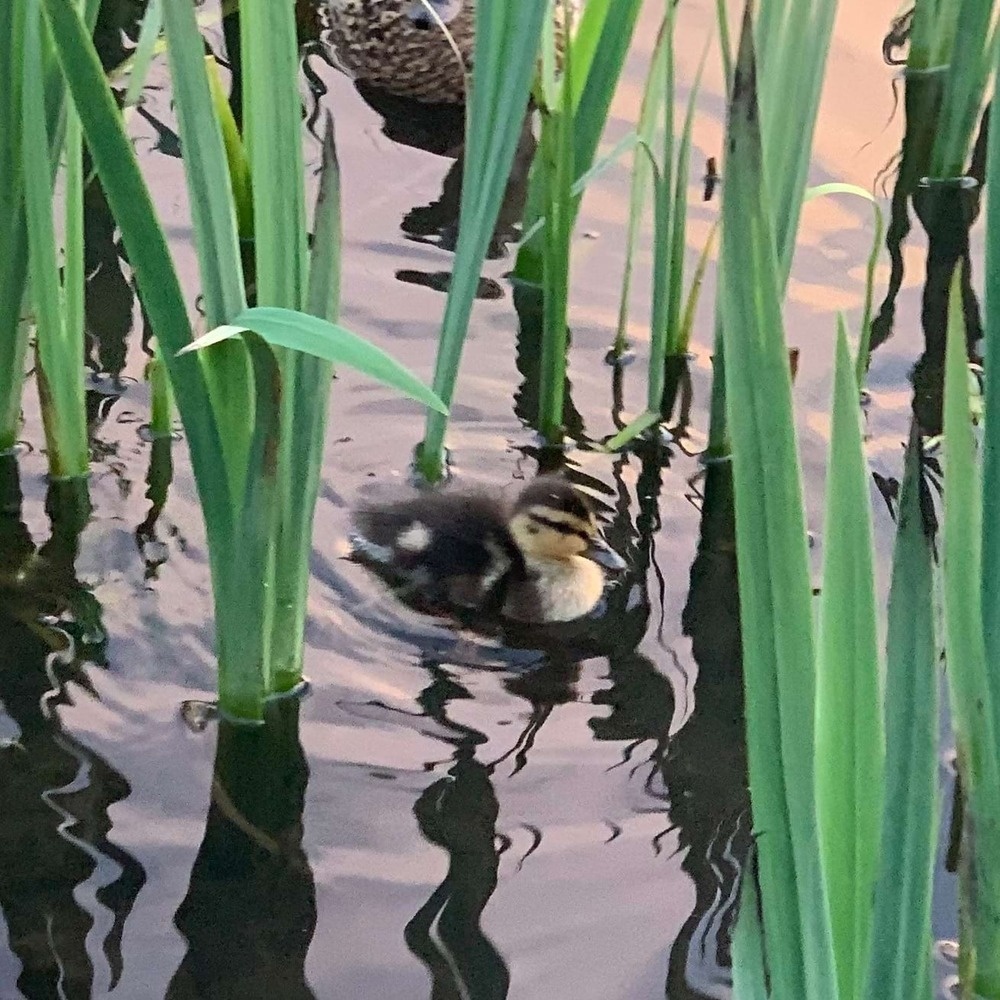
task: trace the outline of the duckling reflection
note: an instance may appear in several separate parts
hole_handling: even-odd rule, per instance
[[[380,507],[373,506],[357,511],[358,534],[354,537],[355,551],[362,560],[418,590],[425,600],[492,613],[517,621],[537,623],[571,622],[592,612],[603,595],[606,579],[598,560],[616,570],[625,567],[622,559],[604,542],[590,504],[582,493],[561,477],[541,476],[526,487],[512,506],[484,494],[441,492]]]
[[[50,539],[37,550],[21,518],[21,500],[15,458],[0,456],[0,706],[17,730],[16,740],[0,746],[0,786],[4,791],[4,808],[0,814],[0,904],[11,950],[22,963],[17,988],[30,1000],[57,997],[86,1000],[94,990],[95,968],[86,944],[95,919],[78,900],[75,891],[102,871],[112,873],[96,891],[97,903],[112,915],[102,944],[107,964],[107,988],[114,989],[124,971],[121,943],[126,920],[146,879],[141,863],[109,840],[109,808],[130,796],[129,782],[103,759],[62,728],[56,707],[69,701],[69,683],[93,694],[85,666],[105,664],[101,609],[91,594],[75,579],[74,564],[80,532],[90,510],[70,484],[53,484],[46,503],[53,527]]]

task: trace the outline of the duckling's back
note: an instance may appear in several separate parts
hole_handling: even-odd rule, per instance
[[[486,496],[441,493],[381,506],[372,506],[358,510],[355,515],[357,533],[353,539],[355,551],[363,560],[376,563],[389,573],[411,584],[428,598],[471,607],[498,608],[502,603],[505,585],[512,572],[524,572],[521,557],[508,532],[505,508]]]

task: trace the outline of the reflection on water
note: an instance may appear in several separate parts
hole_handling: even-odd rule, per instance
[[[387,613],[356,609],[322,539],[313,565],[331,600],[319,611],[349,619],[317,657],[317,699],[345,694],[321,672],[336,669],[360,631],[374,636],[361,683],[403,685],[384,651],[401,645],[421,650],[418,710],[444,748],[387,822],[411,840],[422,837],[448,866],[438,886],[422,887],[388,915],[401,958],[379,954],[375,960],[427,969],[434,1000],[495,1000],[518,994],[518,955],[496,891],[504,852],[517,842],[500,827],[508,779],[518,777],[517,795],[541,773],[559,798],[558,779],[592,781],[590,755],[599,743],[627,815],[609,819],[609,846],[586,886],[603,890],[621,877],[615,852],[627,842],[634,814],[652,814],[656,823],[639,836],[648,872],[663,871],[673,842],[695,891],[676,939],[663,933],[656,994],[679,1000],[726,996],[734,901],[751,842],[743,736],[739,613],[728,466],[709,466],[703,481],[700,541],[682,621],[699,672],[692,688],[676,684],[684,668],[666,636],[682,602],[675,581],[689,569],[661,527],[664,480],[681,447],[664,437],[637,442],[628,454],[606,459],[525,445],[517,468],[559,469],[596,497],[607,539],[631,564],[608,592],[602,614],[581,628],[547,633],[492,624],[487,640]],[[143,867],[109,841],[108,807],[130,794],[126,779],[64,731],[53,709],[67,698],[68,682],[87,688],[83,664],[103,662],[100,609],[72,574],[79,520],[54,512],[52,540],[36,551],[13,499],[0,521],[0,610],[4,617],[0,696],[19,741],[0,750],[0,782],[17,807],[0,813],[0,904],[13,951],[24,967],[18,986],[29,999],[94,994],[97,926],[113,983],[120,977],[122,929],[144,880]],[[315,997],[303,971],[317,917],[315,881],[303,848],[303,806],[309,774],[298,736],[298,702],[276,705],[272,726],[253,732],[220,722],[212,797],[201,843],[175,923],[187,946],[182,961],[167,971],[170,998]],[[372,240],[383,239],[367,264],[407,282],[445,289],[449,270],[403,270],[410,257],[393,252],[391,234],[451,252],[455,247],[462,174],[463,111],[394,98],[359,83],[355,87],[392,141],[446,157],[440,193],[430,190],[402,218],[372,219]],[[129,331],[137,310],[129,273],[99,187],[87,189],[88,365],[124,385]],[[143,518],[135,533],[148,579],[163,596],[191,598],[190,577],[178,584],[174,570],[205,569],[181,558],[166,570],[161,514],[173,470],[169,439],[152,443]],[[535,289],[518,286],[513,293],[518,323],[516,416],[530,427],[537,414],[540,300]],[[316,6],[297,2],[307,84],[306,124],[312,127],[328,103]],[[104,0],[100,30],[105,65],[119,63],[133,43],[143,0]],[[537,879],[529,893],[544,894],[552,841],[550,804],[541,795],[528,800],[540,818],[517,826],[530,835],[525,880]],[[520,219],[534,139],[526,128],[490,254],[501,257]],[[690,421],[692,372],[683,358],[669,371],[663,411],[679,410],[673,435],[679,441]],[[586,379],[577,379],[575,401],[567,379],[564,416],[568,437],[584,450],[592,446],[582,414],[594,412]],[[371,884],[379,885],[382,848],[339,829],[334,814],[319,844],[371,854]],[[509,389],[494,384],[483,408],[485,431],[524,442],[508,419]],[[140,111],[159,156],[179,154],[176,131],[149,106]],[[123,494],[143,477],[116,443],[103,452]],[[238,20],[227,16],[220,32],[235,60],[234,104],[239,112]],[[373,462],[357,450],[341,468],[345,497]],[[503,719],[468,677],[477,670],[493,670]],[[623,934],[603,908],[587,932],[617,944]],[[622,366],[608,373],[616,427],[625,404]],[[566,743],[558,727],[588,697],[576,743]],[[349,752],[365,758],[369,733],[361,727]],[[514,916],[517,931],[537,929],[531,910]],[[960,232],[942,257],[968,257]],[[79,890],[92,883],[105,921]],[[607,666],[595,691],[588,693],[596,659]],[[107,404],[92,391],[93,421],[103,419]],[[549,738],[565,753],[555,767],[546,755]],[[390,693],[366,711],[397,711]],[[488,725],[506,723],[514,702],[519,722],[496,733]],[[543,958],[561,963],[569,952],[557,943]],[[352,807],[363,811],[370,802],[354,785]],[[337,995],[336,985],[315,981],[318,995]],[[581,325],[576,350],[594,352]],[[483,281],[484,297],[506,287]],[[188,469],[179,467],[183,506]],[[498,464],[493,440],[486,465]],[[362,276],[358,299],[372,291]]]
[[[189,947],[169,986],[166,1000],[251,1000],[280,997],[289,1000],[316,1000],[305,978],[305,961],[316,924],[316,885],[303,848],[303,811],[309,770],[299,739],[299,701],[290,697],[269,705],[266,725],[256,728],[220,721],[211,798],[203,839],[192,869],[188,891],[176,914],[175,923]]]
[[[448,871],[443,881],[406,925],[404,934],[407,947],[427,968],[432,978],[431,1000],[502,1000],[508,996],[510,977],[506,961],[480,927],[480,918],[497,884],[499,858],[496,823],[499,807],[491,779],[493,768],[475,759],[474,736],[470,731],[470,741],[460,744],[448,774],[428,787],[417,800],[413,810],[423,836],[448,853]]]
[[[22,521],[16,461],[11,455],[0,457],[0,705],[19,731],[16,739],[0,747],[0,786],[5,804],[0,816],[0,906],[8,931],[10,948],[23,965],[17,985],[27,1000],[84,999],[91,995],[95,969],[85,943],[96,917],[82,902],[81,887],[96,881],[96,903],[108,913],[102,944],[112,988],[124,969],[121,945],[125,922],[146,879],[140,862],[107,839],[111,826],[107,810],[130,795],[129,781],[62,727],[56,709],[70,702],[70,684],[93,694],[85,669],[88,663],[104,664],[104,638],[100,608],[90,592],[76,580],[74,568],[79,536],[90,512],[82,491],[70,484],[53,484],[47,499],[52,536],[38,549]]]
[[[437,653],[422,663],[431,680],[416,700],[423,715],[436,722],[439,738],[456,747],[447,772],[420,794],[413,809],[423,836],[448,853],[449,867],[444,879],[405,927],[405,943],[432,973],[432,998],[487,1000],[506,997],[511,982],[507,961],[481,927],[482,915],[497,884],[499,857],[512,841],[496,829],[499,806],[495,777],[512,778],[528,767],[538,737],[559,706],[577,701],[581,662],[599,655],[607,658],[607,685],[591,697],[601,711],[588,721],[594,740],[622,743],[620,774],[626,783],[638,774],[652,811],[662,813],[667,824],[649,846],[658,855],[665,837],[675,831],[684,869],[695,885],[695,903],[675,941],[662,943],[668,955],[665,996],[679,1000],[727,996],[729,985],[730,944],[739,880],[751,843],[742,714],[741,653],[730,469],[725,463],[706,467],[700,549],[691,571],[691,592],[682,620],[698,665],[693,708],[680,731],[671,735],[676,698],[662,658],[672,655],[663,642],[651,656],[647,639],[661,628],[663,589],[651,596],[648,581],[662,580],[662,568],[656,565],[655,539],[660,526],[659,495],[671,452],[659,439],[639,443],[638,510],[634,523],[623,470],[632,457],[616,458],[614,491],[602,486],[606,538],[619,551],[630,553],[630,567],[608,594],[604,613],[584,629],[501,626],[500,658],[510,657],[510,669],[501,676],[503,689],[526,703],[523,727],[499,755],[484,756],[487,735],[450,717],[450,704],[474,697]],[[594,481],[571,463],[563,471],[578,484],[594,489]],[[532,838],[529,855],[544,844],[544,828],[525,825]],[[623,831],[609,822],[611,844]]]
[[[962,300],[967,332],[967,350],[970,361],[980,361],[977,347],[983,333],[980,312],[973,286],[974,271],[968,232],[979,215],[989,129],[990,107],[983,114],[965,177],[927,183],[926,178],[931,172],[931,155],[938,129],[944,82],[940,73],[904,73],[904,108],[906,124],[901,150],[889,167],[898,167],[892,195],[890,219],[885,238],[891,266],[887,292],[871,327],[871,346],[874,351],[892,335],[897,298],[905,276],[903,246],[911,230],[910,203],[928,236],[921,314],[925,350],[912,369],[914,415],[924,432],[934,436],[942,431],[943,375],[950,284],[957,265],[961,267]],[[913,18],[906,13],[894,22],[882,48],[887,62],[897,62],[893,53],[907,42]]]

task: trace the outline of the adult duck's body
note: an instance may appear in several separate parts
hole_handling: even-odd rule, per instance
[[[357,80],[395,95],[435,103],[462,104],[465,98],[465,72],[470,68],[474,49],[474,0],[431,0],[430,5],[451,34],[455,48],[418,0],[330,0],[330,38],[338,62],[347,73]]]
[[[471,71],[475,45],[475,0],[328,0],[330,15],[330,38],[337,60],[343,69],[356,80],[394,95],[431,103],[464,104],[466,73]],[[562,45],[562,32],[557,30],[557,48]],[[451,39],[441,29],[441,23],[446,26]]]

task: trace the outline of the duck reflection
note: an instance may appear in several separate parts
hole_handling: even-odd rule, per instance
[[[53,483],[46,504],[52,527],[50,539],[37,549],[21,517],[21,497],[15,457],[0,456],[0,698],[0,707],[18,731],[15,738],[0,744],[0,786],[4,803],[0,818],[0,904],[12,951],[22,964],[17,988],[29,1000],[90,998],[96,973],[86,943],[96,917],[80,900],[80,887],[97,881],[96,901],[107,913],[102,943],[112,990],[124,970],[121,945],[125,922],[144,883],[145,872],[137,860],[109,840],[109,808],[130,795],[130,783],[108,763],[62,728],[56,708],[70,702],[70,683],[94,694],[84,666],[91,664],[106,665],[100,605],[74,575],[79,535],[90,513],[84,490],[72,483]]]
[[[590,720],[595,739],[624,742],[622,765],[631,764],[630,775],[643,771],[645,792],[667,812],[670,825],[653,839],[658,854],[667,835],[675,832],[683,858],[681,865],[695,886],[696,903],[671,948],[664,994],[674,1000],[728,996],[731,934],[740,874],[752,840],[748,813],[739,616],[730,465],[722,463],[706,466],[699,547],[692,569],[689,596],[682,615],[683,632],[690,637],[697,667],[693,708],[682,728],[671,736],[675,704],[673,685],[653,659],[639,648],[649,630],[654,604],[663,607],[663,577],[655,558],[655,537],[660,525],[658,504],[663,468],[670,462],[670,451],[659,439],[638,444],[641,470],[637,483],[639,509],[633,529],[624,513],[606,533],[620,551],[626,542],[613,532],[632,533],[629,579],[614,594],[607,618],[617,625],[617,643],[608,653],[610,687],[594,695],[593,703],[611,708],[609,714]],[[658,600],[650,601],[649,580],[660,581]],[[651,746],[645,759],[632,763],[639,748]]]
[[[303,971],[316,923],[315,882],[303,848],[303,810],[309,770],[299,739],[299,700],[289,697],[269,704],[265,726],[251,727],[220,720],[211,798],[203,840],[193,866],[188,891],[175,916],[175,924],[189,947],[169,986],[166,1000],[271,1000],[316,1000]]]

